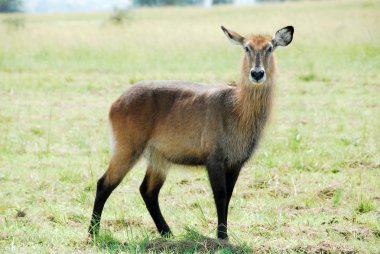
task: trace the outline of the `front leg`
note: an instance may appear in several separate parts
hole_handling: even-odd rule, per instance
[[[226,217],[228,217],[228,209],[230,201],[233,191],[235,185],[239,175],[241,169],[241,165],[236,166],[227,168],[226,169],[226,191],[227,195],[226,212]]]
[[[211,186],[213,193],[217,212],[218,220],[217,233],[217,237],[221,239],[228,239],[227,230],[227,213],[226,215],[227,199],[226,182],[225,173],[224,160],[219,158],[211,158],[206,165]]]

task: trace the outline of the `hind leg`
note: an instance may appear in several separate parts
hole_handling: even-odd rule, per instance
[[[96,235],[98,234],[101,216],[105,203],[112,192],[120,183],[124,177],[131,169],[141,153],[126,147],[122,148],[118,147],[110,162],[109,166],[107,170],[102,177],[98,180],[97,185],[96,197],[95,199],[90,226],[88,231],[90,236]]]
[[[164,218],[160,210],[158,199],[158,197],[160,190],[163,185],[166,178],[167,169],[167,165],[161,164],[159,169],[151,163],[150,163],[143,181],[140,187],[140,192],[142,196],[148,210],[160,234],[164,236],[172,235],[171,231]]]

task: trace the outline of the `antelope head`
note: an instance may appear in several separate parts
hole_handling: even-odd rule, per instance
[[[222,30],[226,35],[229,40],[234,44],[242,46],[245,52],[245,56],[243,59],[243,75],[247,78],[254,84],[262,84],[266,81],[267,77],[270,72],[271,64],[274,60],[273,53],[275,49],[279,46],[286,46],[290,44],[293,38],[294,29],[293,26],[288,26],[281,29],[277,31],[273,37],[266,35],[253,35],[248,37],[244,37],[237,33],[233,31],[229,30],[222,26],[221,25]]]

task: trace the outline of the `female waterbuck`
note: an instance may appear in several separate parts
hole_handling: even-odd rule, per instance
[[[227,238],[227,219],[228,207],[235,183],[243,165],[251,156],[258,144],[270,112],[274,86],[276,69],[273,51],[279,46],[286,46],[292,41],[294,29],[291,25],[278,30],[273,38],[266,35],[259,35],[244,37],[235,32],[228,30],[222,26],[223,31],[231,42],[242,46],[245,52],[243,57],[241,69],[241,78],[236,86],[220,85],[210,85],[180,81],[144,81],[133,86],[123,94],[112,106],[109,114],[112,151],[112,157],[107,170],[97,183],[97,189],[89,233],[93,235],[98,233],[100,220],[104,205],[111,193],[120,183],[143,152],[148,161],[148,165],[145,177],[140,187],[140,191],[147,208],[159,232],[164,236],[172,233],[161,213],[158,201],[159,192],[165,180],[170,164],[195,165],[202,165],[206,166],[216,206],[218,219],[217,236],[223,239]]]

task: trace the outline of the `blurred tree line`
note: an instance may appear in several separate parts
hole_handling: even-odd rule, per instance
[[[22,0],[0,0],[0,12],[20,12],[22,7]]]
[[[153,6],[176,5],[201,5],[207,2],[210,4],[226,4],[231,3],[234,1],[232,0],[133,0],[134,5],[139,6]],[[0,12],[18,12],[22,11],[23,4],[23,0],[0,0]]]
[[[205,2],[203,1],[205,0],[134,0],[134,4],[140,6],[155,6],[174,5],[200,5]],[[234,1],[232,0],[210,0],[210,3],[213,4],[224,4],[231,3]]]

